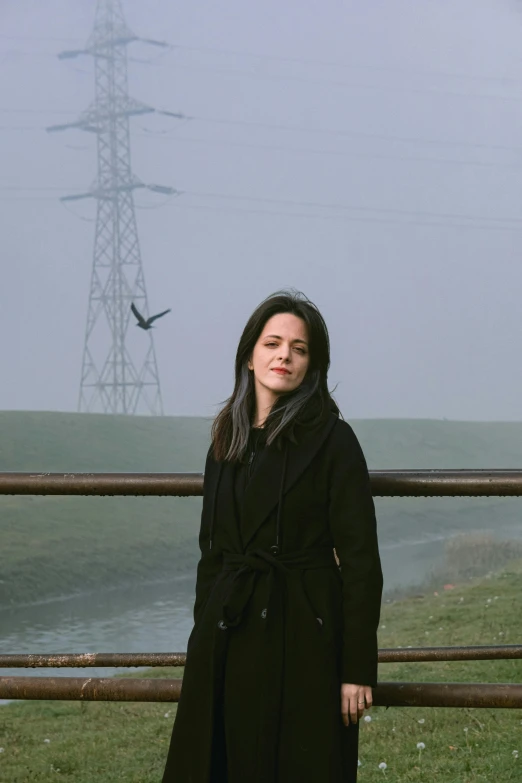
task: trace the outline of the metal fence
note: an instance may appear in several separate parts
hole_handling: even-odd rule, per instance
[[[40,473],[0,473],[0,495],[171,496],[200,496],[203,492],[203,473],[90,473],[76,474]],[[0,677],[0,699],[51,699],[68,700],[174,702],[179,701],[182,679],[166,678],[131,678],[22,677]],[[373,496],[402,497],[457,497],[522,496],[522,470],[389,470],[369,472]],[[522,708],[522,684],[380,682],[374,692],[374,705],[379,706]],[[178,667],[185,665],[185,653],[164,653],[116,654],[96,653],[92,654],[18,655],[0,655],[0,668],[150,667]],[[383,649],[379,650],[379,663],[522,659],[522,644],[516,645]]]

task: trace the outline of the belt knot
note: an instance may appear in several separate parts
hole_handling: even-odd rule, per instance
[[[267,574],[267,584],[266,607],[270,605],[277,581],[286,581],[293,573],[309,569],[336,567],[332,549],[329,546],[314,550],[301,550],[276,556],[260,548],[244,553],[223,553],[223,571],[235,573],[230,581],[228,591],[223,604],[222,614],[223,618],[218,625],[222,630],[239,625],[243,619],[244,613],[251,598],[258,578],[260,574]]]

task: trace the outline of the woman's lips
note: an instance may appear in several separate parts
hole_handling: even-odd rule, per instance
[[[289,371],[285,370],[286,369],[273,368],[273,371],[281,375],[286,375],[290,374]]]

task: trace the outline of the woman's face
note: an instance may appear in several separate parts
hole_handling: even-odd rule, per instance
[[[270,397],[277,398],[280,394],[291,392],[299,386],[305,377],[310,362],[308,339],[308,330],[304,320],[290,313],[281,313],[274,316],[267,321],[259,338],[254,347],[252,356],[247,367],[254,372],[256,392],[257,396],[261,393],[265,399]],[[283,369],[287,372],[277,371]]]

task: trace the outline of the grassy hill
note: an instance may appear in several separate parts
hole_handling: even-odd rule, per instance
[[[193,569],[198,555],[196,539],[201,505],[201,498],[0,497],[0,607],[99,587],[173,576],[182,569]],[[136,417],[38,412],[0,412],[0,471],[68,472],[203,471],[211,421],[198,417]],[[522,468],[522,423],[481,423],[421,420],[360,420],[351,422],[363,446],[370,468]],[[377,499],[381,544],[384,548],[417,538],[427,539],[476,530],[519,530],[522,506],[518,499],[444,499]]]

